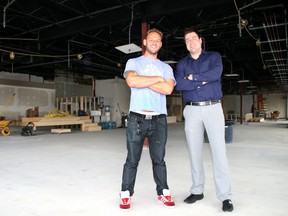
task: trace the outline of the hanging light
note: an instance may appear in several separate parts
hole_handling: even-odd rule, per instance
[[[244,19],[241,18],[240,20],[240,24],[237,25],[238,28],[241,29],[245,28],[248,24],[248,21]]]
[[[15,59],[15,53],[14,52],[10,52],[10,56],[9,54],[10,59],[13,59],[11,60]]]
[[[236,82],[241,83],[249,83],[251,81],[247,80],[246,80],[242,79],[244,80],[239,80]]]
[[[134,17],[133,10],[133,6],[132,4],[131,17],[131,21],[129,25],[129,43],[125,45],[114,47],[118,50],[126,54],[129,54],[142,51],[142,48],[133,43],[130,42],[131,38],[131,29],[133,22]]]
[[[83,58],[82,54],[77,54],[77,59],[80,60]]]
[[[230,73],[228,73],[222,74],[226,77],[239,77],[239,74],[235,73],[233,73],[233,63],[227,59],[228,63],[229,61],[231,66]]]
[[[251,81],[244,78],[244,71],[242,68],[242,80],[239,80],[236,82],[241,83],[248,83]]]

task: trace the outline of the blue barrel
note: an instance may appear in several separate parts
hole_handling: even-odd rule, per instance
[[[113,122],[108,122],[108,128],[106,129],[113,129]]]

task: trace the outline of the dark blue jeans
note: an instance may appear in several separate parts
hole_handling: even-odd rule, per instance
[[[164,160],[165,154],[165,150],[167,138],[167,122],[166,115],[153,116],[153,119],[145,119],[145,116],[131,112],[130,111],[128,122],[126,134],[127,140],[127,149],[128,151],[126,161],[123,168],[122,185],[122,191],[129,190],[131,197],[134,193],[134,189],[138,165],[141,157],[143,146],[144,141],[146,137],[148,137],[149,145],[149,149],[150,157],[152,161],[153,175],[156,186],[156,190],[158,195],[162,195],[164,189],[169,189],[167,183],[167,175],[166,164]]]

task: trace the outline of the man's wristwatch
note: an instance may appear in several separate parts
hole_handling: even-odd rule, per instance
[[[189,78],[188,77],[192,74],[186,74],[184,77],[184,79],[188,79],[189,81]]]

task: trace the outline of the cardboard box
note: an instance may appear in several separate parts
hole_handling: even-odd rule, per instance
[[[253,117],[253,113],[247,113],[245,116],[245,122],[251,121],[251,120]]]
[[[177,122],[176,119],[178,117],[174,116],[167,116],[167,122],[168,124],[172,123],[176,123]]]
[[[180,105],[174,105],[173,108],[173,112],[176,117],[176,120],[179,122],[183,121],[182,120],[182,106]]]
[[[26,117],[39,117],[39,107],[34,107],[34,109],[30,109],[26,110]]]

